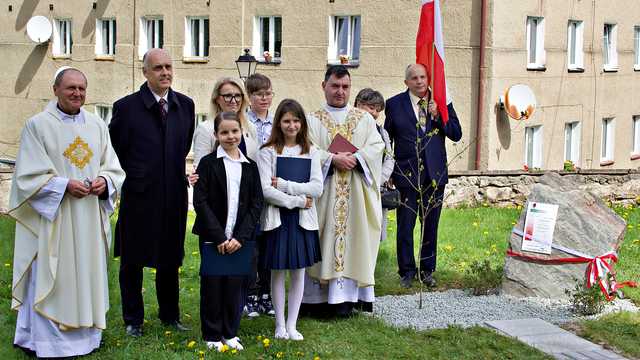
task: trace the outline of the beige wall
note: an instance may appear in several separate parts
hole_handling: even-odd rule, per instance
[[[258,15],[280,15],[283,22],[282,64],[259,65],[257,70],[272,78],[276,95],[275,104],[286,97],[296,98],[310,111],[324,102],[320,86],[327,63],[329,17],[333,15],[360,15],[362,20],[361,55],[360,66],[351,69],[353,81],[352,100],[362,87],[374,87],[388,97],[404,90],[403,75],[405,66],[414,60],[415,35],[419,18],[418,0],[288,1],[233,0],[194,1],[180,0],[159,3],[151,0],[130,0],[98,1],[94,11],[91,1],[54,0],[47,2],[27,0],[14,6],[10,13],[6,6],[0,9],[0,51],[4,64],[0,74],[0,157],[15,155],[20,130],[26,118],[40,111],[51,96],[51,83],[54,70],[63,65],[72,65],[86,72],[89,80],[87,108],[91,110],[95,104],[109,104],[138,88],[144,80],[137,49],[139,18],[145,15],[162,15],[164,22],[164,46],[173,55],[175,72],[174,88],[194,98],[198,114],[208,112],[211,87],[219,76],[237,76],[234,61],[245,47],[252,48],[253,18]],[[563,167],[564,122],[581,120],[582,136],[580,167],[599,168],[601,119],[613,115],[616,121],[615,168],[637,167],[640,160],[630,160],[632,115],[640,114],[639,84],[640,72],[633,72],[633,26],[640,24],[640,1],[531,0],[511,1],[489,0],[486,58],[487,75],[480,157],[482,169],[521,169],[524,161],[524,127],[542,123],[544,130],[542,167],[556,169]],[[461,159],[451,161],[452,170],[474,169],[479,56],[480,0],[442,0],[448,85],[463,128],[463,141],[455,147],[449,144],[449,155],[461,152]],[[35,14],[51,18],[71,18],[74,43],[71,59],[53,59],[50,44],[37,46],[26,37],[26,21]],[[210,55],[206,63],[191,63],[182,61],[186,15],[207,15],[210,20]],[[503,111],[496,107],[497,100],[507,87],[517,83],[529,84],[538,98],[538,109],[530,120],[519,122],[505,118]],[[546,71],[526,71],[526,15],[544,16],[545,20]],[[584,73],[568,73],[566,65],[567,22],[570,18],[584,21]],[[117,18],[117,53],[112,60],[95,60],[95,20],[102,17]],[[618,53],[620,68],[617,73],[602,72],[602,26],[605,21],[618,23]]]
[[[615,150],[613,168],[637,168],[640,162],[630,159],[632,144],[632,116],[640,114],[640,103],[638,96],[640,73],[633,70],[633,27],[640,24],[640,2],[631,0],[611,2],[599,1],[560,0],[552,1],[525,0],[516,2],[494,1],[491,13],[491,49],[492,63],[488,101],[495,101],[511,84],[524,83],[532,88],[537,98],[538,108],[531,119],[524,121],[508,120],[502,112],[491,106],[486,113],[489,138],[486,162],[488,169],[520,169],[524,165],[525,126],[543,125],[543,136],[542,167],[548,169],[561,169],[564,161],[564,127],[566,122],[581,121],[581,149],[579,166],[585,168],[600,168],[601,124],[603,117],[615,117]],[[540,16],[545,18],[546,71],[526,71],[526,16]],[[567,27],[569,19],[584,21],[584,73],[570,73],[567,69]],[[605,22],[618,23],[617,43],[619,71],[611,73],[602,71],[602,35]]]

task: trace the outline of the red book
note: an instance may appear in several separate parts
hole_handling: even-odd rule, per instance
[[[354,153],[358,151],[358,148],[356,147],[340,134],[336,134],[333,140],[328,149],[329,152],[336,154],[345,152],[350,153]]]

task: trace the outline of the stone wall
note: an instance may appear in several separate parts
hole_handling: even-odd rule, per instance
[[[533,185],[545,172],[504,171],[464,171],[450,174],[450,179],[445,192],[445,206],[450,207],[487,205],[501,207],[520,205],[525,203]],[[621,205],[634,204],[640,200],[640,170],[582,170],[577,172],[557,171],[561,176],[570,178],[578,183],[580,189],[590,191],[606,201]]]
[[[6,213],[8,210],[9,197],[11,185],[11,180],[13,173],[11,170],[7,169],[1,167],[3,165],[0,165],[0,215]]]

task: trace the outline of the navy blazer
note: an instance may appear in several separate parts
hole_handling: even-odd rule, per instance
[[[425,167],[421,174],[420,183],[424,185],[433,181],[439,186],[443,186],[448,183],[447,157],[445,143],[445,137],[457,142],[461,139],[462,135],[461,127],[457,116],[452,104],[448,104],[449,121],[443,126],[441,119],[433,120],[429,113],[425,131],[417,127],[417,119],[410,100],[409,90],[394,96],[386,101],[385,113],[386,117],[384,128],[388,133],[391,141],[394,145],[394,152],[396,164],[392,177],[394,184],[398,187],[418,187],[418,158],[416,148],[417,137],[421,137],[421,148],[419,152]]]
[[[126,174],[126,178],[122,187],[121,200],[115,235],[115,256],[122,256],[122,263],[141,265],[150,267],[163,266],[178,266],[182,264],[184,253],[184,243],[187,218],[187,179],[185,173],[185,159],[190,149],[195,122],[194,102],[188,97],[170,89],[167,96],[168,110],[166,122],[162,120],[159,105],[145,81],[138,91],[115,102],[109,129],[113,147]]]

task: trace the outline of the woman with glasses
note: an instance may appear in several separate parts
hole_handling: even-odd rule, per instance
[[[246,119],[246,112],[249,102],[243,86],[240,80],[230,77],[223,77],[216,82],[211,95],[211,113],[209,119],[198,125],[194,134],[194,169],[196,168],[201,158],[207,155],[213,151],[215,141],[214,132],[213,120],[219,112],[233,112],[237,113],[241,123],[243,134],[239,147],[243,154],[254,160],[258,150],[258,145],[255,126]],[[190,183],[195,181],[190,176]]]

